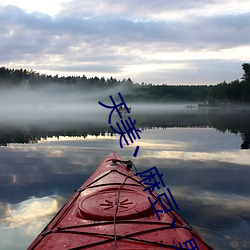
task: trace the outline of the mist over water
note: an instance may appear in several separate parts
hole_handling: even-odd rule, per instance
[[[131,114],[123,113],[124,120],[130,115],[132,119],[136,119],[136,126],[143,129],[149,127],[161,127],[163,128],[181,126],[179,127],[211,127],[223,131],[228,130],[235,134],[240,133],[243,139],[242,148],[249,148],[250,140],[250,133],[248,124],[250,124],[250,109],[210,109],[198,108],[198,103],[150,103],[146,100],[143,102],[130,101],[131,94],[128,88],[120,86],[110,89],[104,90],[80,88],[75,86],[70,86],[63,84],[54,84],[41,87],[32,88],[25,86],[17,88],[0,89],[0,135],[1,145],[5,145],[11,142],[33,142],[48,136],[61,136],[65,135],[84,136],[88,134],[100,135],[106,132],[113,133],[108,122],[108,118],[111,110],[100,105],[99,101],[107,105],[113,106],[110,96],[112,96],[117,105],[122,102],[117,93],[121,93],[128,107],[132,107]],[[113,112],[112,119],[112,125],[116,125],[120,118],[117,112]],[[6,134],[6,130],[13,135]]]
[[[0,121],[5,122],[9,121],[14,122],[23,122],[32,123],[48,121],[48,122],[65,121],[83,121],[100,122],[100,116],[108,115],[111,110],[105,108],[97,103],[100,101],[108,105],[113,105],[109,97],[111,94],[118,105],[122,101],[119,98],[118,93],[129,95],[128,90],[122,87],[117,87],[111,90],[100,91],[96,90],[89,90],[91,91],[76,88],[69,86],[52,84],[54,85],[32,89],[23,87],[23,88],[0,89]],[[186,105],[189,105],[189,103],[162,104],[148,103],[145,99],[145,103],[131,102],[127,102],[125,98],[125,101],[128,107],[132,107],[132,112],[149,112],[153,110],[155,112],[172,111],[177,112],[180,110],[185,110]]]
[[[81,120],[84,116],[84,114],[101,112],[99,105],[94,100],[98,100],[99,97],[97,92],[93,93],[81,93],[75,89],[72,90],[70,87],[62,86],[54,86],[36,89],[8,89],[0,91],[0,106],[1,120],[5,119],[29,121],[48,119],[50,120],[65,119],[69,116],[73,118],[77,118]]]

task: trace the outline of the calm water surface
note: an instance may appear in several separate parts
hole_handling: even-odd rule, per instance
[[[172,110],[164,111],[158,109],[158,113],[154,111],[134,112],[138,127],[142,128],[141,139],[132,144],[121,149],[119,145],[119,137],[111,133],[108,126],[107,115],[89,114],[88,122],[78,119],[63,119],[59,121],[45,120],[41,121],[33,120],[28,123],[23,120],[16,122],[12,120],[0,120],[0,127],[0,194],[0,249],[25,249],[79,186],[89,177],[99,164],[111,151],[115,151],[125,159],[131,159],[135,164],[139,172],[154,166],[163,174],[164,183],[170,188],[180,208],[179,213],[216,249],[250,249],[250,149],[241,149],[249,146],[249,134],[250,124],[248,111],[202,111],[194,110],[188,111]],[[133,155],[136,145],[141,146],[138,155],[135,159]]]

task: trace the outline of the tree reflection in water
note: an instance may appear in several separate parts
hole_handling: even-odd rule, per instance
[[[222,110],[220,109],[216,110],[202,109],[196,110],[183,110],[179,112],[174,112],[161,110],[157,112],[153,111],[143,112],[134,112],[131,116],[136,119],[137,125],[139,127],[143,130],[149,128],[164,128],[162,129],[177,127],[177,128],[194,127],[208,127],[216,129],[224,133],[227,131],[237,135],[239,134],[242,138],[242,143],[238,148],[245,149],[249,149],[250,143],[250,109],[240,110],[241,109],[233,110]],[[55,137],[59,138],[59,136],[78,137],[85,137],[88,135],[94,135],[96,136],[103,135],[107,132],[112,136],[114,135],[113,131],[104,123],[91,123],[72,121],[72,123],[66,123],[51,121],[46,124],[46,129],[43,123],[42,129],[38,123],[36,126],[27,124],[24,126],[12,125],[11,128],[8,124],[2,125],[0,123],[0,146],[7,146],[12,143],[20,143],[24,144],[29,143],[36,143],[40,140]]]

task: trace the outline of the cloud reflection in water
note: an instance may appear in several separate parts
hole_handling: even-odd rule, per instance
[[[74,189],[78,188],[91,174],[110,151],[116,151],[125,159],[130,159],[134,161],[139,171],[145,170],[156,165],[162,174],[164,181],[174,195],[181,210],[180,212],[187,221],[202,229],[198,231],[214,244],[216,249],[250,249],[250,215],[249,187],[250,171],[249,164],[250,160],[249,151],[235,150],[235,145],[239,145],[241,138],[229,133],[224,133],[208,128],[172,128],[170,129],[148,129],[143,131],[141,135],[142,139],[122,149],[119,146],[118,136],[105,136],[81,138],[53,138],[46,141],[41,141],[34,145],[26,145],[14,144],[0,152],[1,159],[0,166],[1,184],[0,203],[0,211],[4,212],[0,220],[2,226],[0,240],[11,249],[21,249],[27,246],[50,220],[51,214],[56,212],[62,204],[58,205],[58,196],[52,196],[57,193],[67,199]],[[140,152],[136,158],[132,157],[136,145],[140,145]],[[16,248],[10,240],[15,234]],[[27,199],[32,195],[38,198]]]
[[[34,197],[24,201],[17,204],[5,204],[5,210],[4,214],[0,218],[0,240],[2,249],[22,249],[25,243],[27,246],[38,234],[59,209],[61,206],[60,202],[61,198],[56,196],[37,198]]]

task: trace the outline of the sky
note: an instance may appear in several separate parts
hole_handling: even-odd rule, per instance
[[[96,76],[108,78],[112,76],[120,80],[130,78],[135,82],[144,82],[156,84],[215,84],[225,80],[229,81],[242,78],[243,73],[241,65],[246,62],[250,62],[250,0],[244,0],[187,0],[146,0],[142,1],[136,0],[119,1],[115,0],[45,0],[41,1],[19,0],[0,0],[0,67],[19,69],[32,69],[40,73],[63,76],[83,76],[92,77]]]

